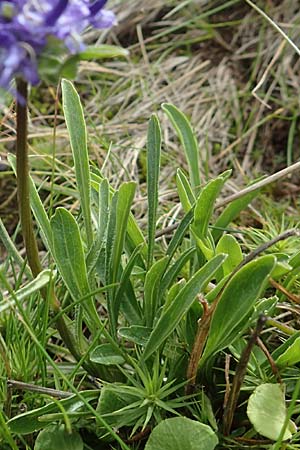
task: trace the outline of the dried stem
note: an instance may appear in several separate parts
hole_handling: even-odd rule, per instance
[[[197,332],[192,351],[186,375],[188,382],[186,386],[186,393],[187,395],[191,394],[195,391],[196,379],[198,369],[199,361],[201,357],[207,338],[210,326],[212,316],[214,309],[214,303],[209,308],[209,306],[206,300],[200,297],[200,301],[203,307],[203,314],[201,318],[198,322],[198,327]]]

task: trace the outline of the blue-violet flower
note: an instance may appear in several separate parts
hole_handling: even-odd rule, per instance
[[[38,64],[39,58],[51,41],[51,50],[53,45],[57,47],[63,46],[73,55],[85,49],[80,35],[86,27],[105,28],[111,27],[115,22],[115,15],[109,10],[103,9],[106,0],[56,0],[0,0],[0,87],[9,90],[11,81],[16,77],[20,77],[32,85],[36,85],[39,81]]]

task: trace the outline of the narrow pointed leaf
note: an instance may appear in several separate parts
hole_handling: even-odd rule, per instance
[[[229,170],[220,175],[215,179],[210,181],[202,190],[196,201],[196,204],[194,210],[194,217],[193,230],[195,234],[198,238],[203,240],[207,238],[209,221],[210,222],[213,211],[215,202],[221,190],[229,176],[232,171]]]
[[[155,238],[156,222],[156,218],[158,199],[160,163],[161,145],[161,133],[159,121],[156,115],[152,115],[148,126],[147,147],[147,186],[148,208],[148,267],[152,265]]]

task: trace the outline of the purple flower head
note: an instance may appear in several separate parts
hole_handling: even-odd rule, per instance
[[[70,53],[75,54],[83,50],[84,46],[80,34],[89,26],[100,28],[110,28],[115,22],[115,16],[111,11],[103,9],[107,0],[97,0],[92,2],[88,0],[0,0],[0,87],[9,90],[11,81],[16,77],[21,77],[34,86],[39,81],[38,70],[38,64],[39,58],[48,45],[50,37],[60,46],[62,45],[68,49]]]

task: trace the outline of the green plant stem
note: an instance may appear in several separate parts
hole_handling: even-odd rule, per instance
[[[26,82],[18,78],[17,83],[17,89],[19,97],[17,101],[17,127],[16,150],[16,162],[17,184],[19,211],[22,232],[28,263],[35,278],[41,271],[42,267],[39,259],[37,242],[34,231],[30,205],[29,186],[29,173],[28,150],[27,136],[28,132],[27,107],[28,95],[28,87]]]

